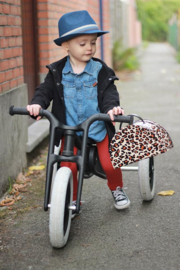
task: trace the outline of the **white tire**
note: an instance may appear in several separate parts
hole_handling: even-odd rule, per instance
[[[69,235],[71,223],[71,218],[72,210],[69,210],[69,205],[72,205],[73,189],[73,178],[72,173],[70,169],[66,167],[61,167],[57,172],[54,181],[50,206],[49,227],[49,231],[50,241],[53,247],[58,248],[60,248],[66,245]]]
[[[154,161],[154,157],[150,157],[150,158],[139,161],[138,169],[139,175],[139,187],[141,196],[144,202],[145,201],[149,201],[153,199],[154,198],[155,188],[155,178]]]

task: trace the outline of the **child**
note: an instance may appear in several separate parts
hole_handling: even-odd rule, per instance
[[[101,164],[107,176],[108,184],[113,196],[115,208],[119,210],[129,207],[130,201],[122,188],[123,187],[122,174],[121,169],[114,170],[111,164],[110,157],[108,149],[109,143],[115,132],[113,115],[124,114],[123,110],[119,105],[119,95],[113,81],[118,79],[115,75],[113,70],[108,67],[103,61],[93,57],[96,51],[96,41],[98,37],[109,32],[99,30],[98,27],[86,10],[67,13],[61,17],[58,24],[59,32],[59,37],[53,41],[67,52],[68,56],[52,64],[47,66],[49,70],[44,82],[36,89],[35,94],[30,105],[26,106],[28,111],[39,120],[42,117],[38,116],[40,108],[47,109],[53,99],[52,112],[59,121],[70,126],[74,126],[82,122],[92,115],[100,112],[109,114],[111,122],[96,121],[90,127],[88,137],[96,141],[99,156]],[[76,204],[77,192],[77,167],[75,163],[61,162],[61,166],[67,166],[72,170],[74,187],[73,196],[73,204]],[[64,144],[64,140],[60,132],[56,134],[55,142],[57,146],[62,137],[62,142],[61,151],[63,150]],[[74,153],[77,154],[77,149],[74,147]],[[78,135],[82,134],[79,131]]]

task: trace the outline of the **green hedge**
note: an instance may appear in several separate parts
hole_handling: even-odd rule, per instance
[[[137,6],[138,17],[142,24],[142,36],[143,40],[154,41],[152,42],[157,41],[161,42],[167,40],[168,32],[168,21],[177,10],[180,9],[180,0],[136,0]]]
[[[131,48],[125,49],[124,48],[120,40],[114,41],[112,53],[113,59],[113,69],[116,70],[127,70],[131,71],[136,70],[139,68],[139,63],[138,59],[136,55],[136,50],[135,48]]]

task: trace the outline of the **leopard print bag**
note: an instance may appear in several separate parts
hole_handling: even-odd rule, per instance
[[[164,153],[169,150],[173,147],[173,143],[167,131],[161,126],[157,123],[147,120],[143,120],[139,117],[142,121],[137,121],[132,125],[127,126],[117,131],[111,141],[110,144],[109,150],[111,162],[114,169],[136,162],[140,160],[144,159]]]

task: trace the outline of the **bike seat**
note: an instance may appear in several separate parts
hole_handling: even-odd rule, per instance
[[[93,145],[91,144],[96,144],[96,141],[88,137],[87,140],[87,144]],[[82,136],[78,136],[78,137],[82,143],[82,139],[83,137]]]
[[[96,144],[96,141],[90,138],[88,138],[87,141],[88,144]]]

